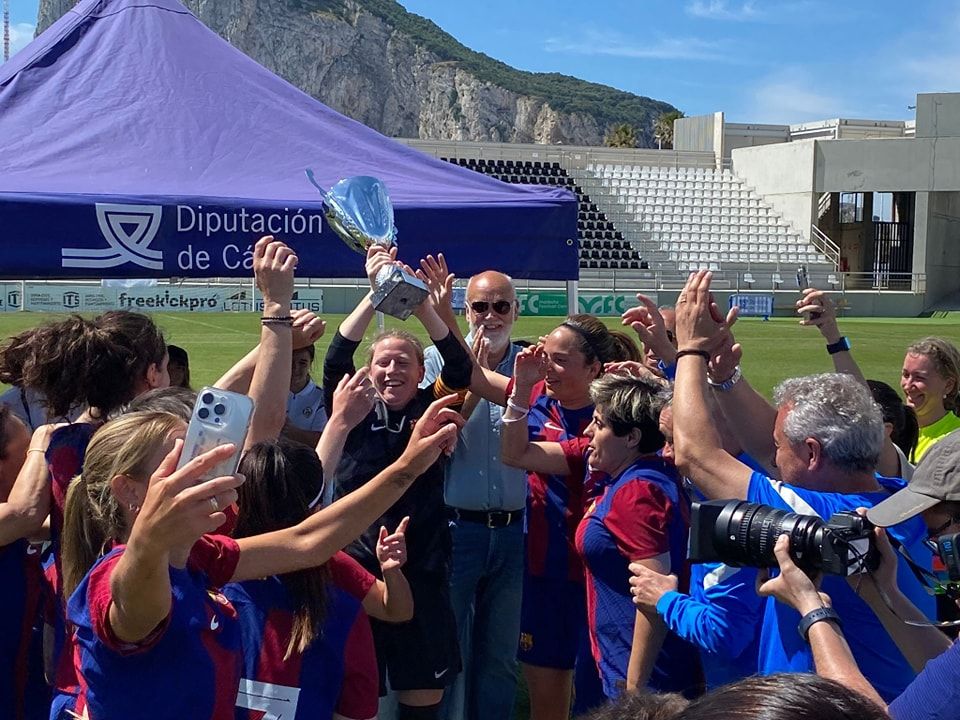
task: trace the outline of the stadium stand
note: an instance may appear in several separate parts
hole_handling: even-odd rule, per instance
[[[753,190],[728,170],[705,168],[630,166],[607,164],[590,164],[576,175],[578,183],[595,198],[599,207],[611,215],[629,221],[635,236],[630,239],[637,243],[647,260],[665,272],[672,270],[682,274],[700,268],[712,269],[719,279],[730,279],[733,274],[739,274],[745,283],[773,287],[781,283],[785,271],[791,273],[801,264],[823,275],[835,270],[835,266],[811,243],[794,230]]]
[[[647,269],[647,264],[635,247],[597,205],[583,190],[559,163],[551,162],[473,158],[442,158],[441,159],[491,176],[504,182],[547,185],[566,187],[578,196],[578,237],[580,264],[581,269],[605,269],[634,270]]]
[[[441,159],[507,182],[561,186],[573,191],[579,200],[578,237],[582,277],[602,277],[609,270],[641,277],[654,267],[662,277],[674,275],[678,280],[691,270],[705,267],[715,271],[718,287],[740,285],[775,288],[801,264],[824,276],[836,268],[817,248],[790,227],[759,195],[728,170],[699,167],[636,166],[598,162],[568,171],[559,162],[463,157]]]

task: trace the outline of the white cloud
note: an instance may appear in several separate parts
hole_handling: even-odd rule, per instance
[[[570,53],[585,55],[600,55],[641,59],[678,60],[707,60],[716,61],[728,59],[720,42],[703,40],[695,37],[661,37],[648,41],[628,40],[616,33],[589,29],[576,38],[551,37],[544,42],[545,52]]]
[[[29,23],[16,23],[10,25],[10,52],[11,56],[20,50],[32,41],[34,37],[36,26]]]
[[[758,19],[761,15],[754,2],[750,0],[740,3],[730,3],[725,0],[694,0],[685,7],[687,14],[697,18],[733,21],[746,21]]]
[[[831,92],[817,75],[801,68],[787,68],[762,78],[750,92],[750,96],[747,100],[747,114],[744,120],[750,122],[778,124],[792,124],[841,117],[861,117],[860,113],[844,98]]]
[[[960,91],[960,54],[931,53],[920,56],[913,56],[902,59],[897,65],[897,69],[904,85],[911,93],[954,92]]]

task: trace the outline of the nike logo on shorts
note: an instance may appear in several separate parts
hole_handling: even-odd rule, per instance
[[[434,672],[435,679],[439,679],[443,677],[447,672],[449,668],[446,668],[439,672]]]

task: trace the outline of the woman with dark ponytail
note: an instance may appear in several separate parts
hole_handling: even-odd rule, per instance
[[[528,442],[561,442],[582,437],[593,416],[594,405],[590,395],[590,384],[602,374],[607,363],[629,360],[633,357],[621,338],[615,337],[602,321],[589,314],[571,315],[542,340],[536,351],[545,354],[545,373],[531,373],[517,366],[512,381],[495,373],[474,374],[473,392],[513,409],[513,422],[522,421],[519,425],[510,425],[511,420],[504,419],[502,461],[528,470],[526,558],[521,616],[520,659],[530,692],[532,715],[538,718],[564,718],[569,716],[574,665],[592,662],[587,645],[587,620],[583,565],[575,547],[575,532],[592,497],[592,489],[582,474],[555,474],[534,472],[519,460],[524,450],[507,443],[509,428],[525,427],[525,432],[515,434],[526,448]],[[590,676],[590,686],[581,685],[578,673],[576,710],[582,710],[603,699],[598,679]]]
[[[324,565],[287,574],[226,585],[224,592],[239,614],[244,652],[241,687],[271,688],[275,697],[286,691],[297,695],[296,709],[289,719],[306,718],[321,720],[334,717],[362,720],[376,716],[378,706],[379,674],[368,615],[384,622],[408,621],[413,615],[413,601],[409,585],[400,570],[406,558],[405,520],[392,536],[382,527],[377,551],[384,580],[378,580],[347,554],[339,551]],[[239,491],[239,516],[234,536],[238,539],[271,532],[298,524],[319,508],[324,484],[323,473],[316,451],[304,445],[283,439],[255,444],[244,457],[239,471],[247,479]],[[244,717],[241,691],[237,718]]]
[[[900,471],[895,475],[909,481],[912,477],[915,467],[907,460],[914,453],[919,437],[919,426],[916,414],[913,408],[905,404],[897,392],[886,383],[876,380],[866,380],[867,384],[874,399],[881,408],[886,437],[891,441],[885,444],[881,453],[880,467],[884,469],[897,467]]]

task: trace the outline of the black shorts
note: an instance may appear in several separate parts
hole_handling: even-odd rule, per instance
[[[390,689],[396,691],[427,689],[442,689],[451,684],[462,669],[455,615],[450,600],[448,580],[444,575],[409,580],[414,601],[414,616],[410,621],[403,623],[388,623],[371,619],[380,676],[380,695],[386,695],[386,677],[389,676]]]

